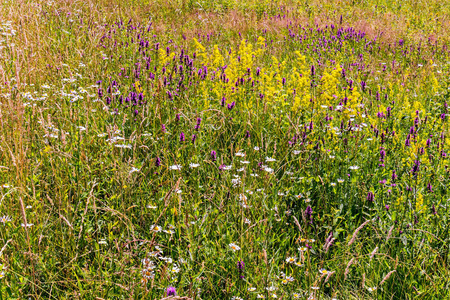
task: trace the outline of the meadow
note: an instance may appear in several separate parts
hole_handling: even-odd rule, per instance
[[[450,210],[450,107],[450,1],[327,0],[297,1],[171,0],[2,0],[0,7],[0,267],[0,299],[389,299],[450,299]]]

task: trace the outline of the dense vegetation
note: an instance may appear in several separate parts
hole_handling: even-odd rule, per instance
[[[449,297],[449,247],[450,63],[449,57],[450,3],[445,1],[274,1],[78,1],[23,0],[0,3],[0,197],[0,268],[0,297],[7,299],[378,299],[445,299]]]

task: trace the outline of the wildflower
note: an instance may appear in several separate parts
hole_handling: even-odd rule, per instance
[[[242,298],[235,296],[234,296],[230,299],[233,300],[244,300]]]
[[[182,166],[180,165],[173,165],[169,167],[169,169],[174,170],[181,170]]]
[[[307,247],[304,247],[304,246],[297,249],[301,252],[305,252],[307,249]]]
[[[257,299],[265,299],[265,296],[261,294],[258,294],[257,297]]]
[[[359,166],[350,166],[349,169],[354,170],[358,170],[359,168]]]
[[[26,224],[22,223],[21,226],[24,227],[31,227],[35,225],[32,223],[28,223]]]
[[[299,267],[302,267],[304,265],[299,261],[294,263],[296,264],[295,265]],[[305,250],[306,252],[306,249]]]
[[[266,162],[274,162],[277,160],[275,159],[270,157],[266,157],[265,161],[266,159]]]
[[[296,299],[300,299],[301,298],[301,294],[299,293],[293,293],[293,298]]]
[[[196,163],[190,163],[189,166],[191,168],[196,168],[200,166],[200,164]]]
[[[0,218],[0,222],[5,224],[6,222],[10,222],[12,220],[10,216],[5,215]]]
[[[343,183],[344,181],[344,179],[337,179],[338,183]]]
[[[240,272],[242,272],[243,271],[245,267],[245,263],[242,261],[238,261],[237,266],[237,267],[239,271]]]
[[[290,263],[295,263],[296,261],[296,257],[288,257],[286,260],[286,262],[292,264]]]
[[[156,157],[155,164],[156,167],[159,167],[161,164],[161,159],[158,157]]]
[[[264,171],[269,172],[267,173],[272,173],[275,171],[273,169],[266,166],[265,168],[264,166]]]
[[[154,232],[160,232],[162,229],[160,226],[156,225],[151,225],[150,230]]]
[[[237,245],[233,243],[230,243],[229,246],[234,252],[240,250],[241,248]]]
[[[174,265],[171,270],[173,273],[178,273],[180,270],[180,268],[176,265]]]
[[[142,270],[142,275],[144,279],[144,281],[147,281],[149,279],[153,279],[155,274],[154,273],[151,269],[147,269],[147,268]]]
[[[366,289],[370,292],[372,292],[376,290],[378,288],[374,287],[369,287]]]
[[[175,287],[173,287],[169,286],[166,290],[166,295],[169,296],[176,296],[176,291]]]
[[[217,155],[216,151],[212,150],[210,154],[211,156],[211,158],[213,162],[216,161],[217,157]]]
[[[256,145],[253,149],[256,151],[259,151],[261,149],[257,146]]]
[[[184,142],[185,140],[185,136],[183,132],[182,131],[179,138],[180,140],[180,142]]]
[[[256,290],[256,288],[254,287],[249,287],[248,290],[250,292],[252,292]]]

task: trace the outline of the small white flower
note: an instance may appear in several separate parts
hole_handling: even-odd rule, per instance
[[[250,292],[252,292],[256,290],[256,288],[254,287],[249,287],[248,290]]]
[[[140,169],[133,167],[132,168],[129,172],[130,174],[134,172],[139,172],[140,170]]]
[[[359,166],[350,166],[349,169],[354,170],[358,170],[359,168]]]
[[[275,159],[270,157],[266,157],[265,160],[267,162],[274,162],[277,160]]]
[[[291,264],[296,262],[296,257],[288,257],[286,260],[287,263]]]
[[[240,250],[241,248],[237,245],[233,243],[230,243],[229,246],[234,252]]]
[[[298,150],[293,150],[293,154],[296,155],[300,154],[302,152]]]
[[[266,166],[265,168],[264,166],[264,171],[268,172],[269,173],[273,173],[274,171],[275,170],[271,168]]]
[[[182,166],[180,165],[173,165],[169,167],[169,169],[174,170],[181,170]]]
[[[162,229],[160,226],[156,225],[151,225],[150,230],[154,232],[160,232]]]
[[[189,166],[191,168],[196,168],[200,166],[200,164],[196,163],[190,163]]]
[[[238,151],[235,155],[239,157],[245,157],[246,154],[244,153],[239,151],[239,153]]]
[[[253,148],[255,151],[259,151],[260,149],[260,148],[256,146]]]

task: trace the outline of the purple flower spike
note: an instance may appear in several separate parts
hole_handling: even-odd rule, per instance
[[[242,261],[238,261],[237,266],[238,270],[241,272],[243,271],[245,267],[245,263]]]
[[[184,142],[185,140],[185,136],[183,132],[181,132],[180,135],[180,142]]]
[[[216,151],[212,150],[211,153],[211,157],[212,161],[216,161],[217,157]]]
[[[171,287],[169,286],[166,290],[166,295],[169,296],[176,296],[176,289],[175,287]]]

